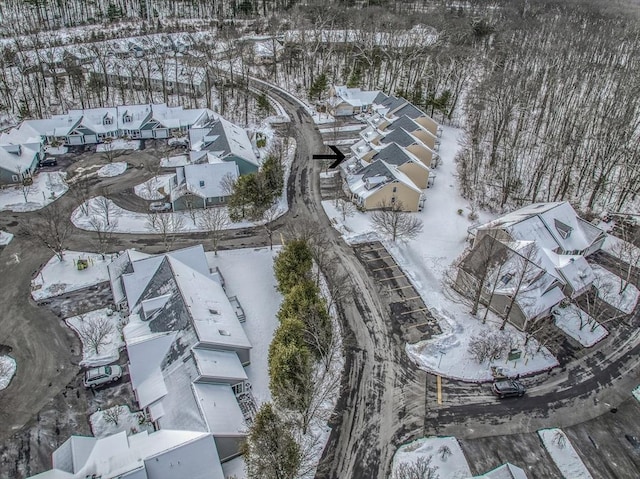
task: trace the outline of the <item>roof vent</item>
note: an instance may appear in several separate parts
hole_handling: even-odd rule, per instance
[[[231,336],[230,332],[229,332],[226,330],[220,329],[218,330],[220,335],[225,336]]]

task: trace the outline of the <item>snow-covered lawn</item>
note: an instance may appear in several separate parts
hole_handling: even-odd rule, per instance
[[[101,143],[96,146],[96,152],[104,152],[118,150],[139,150],[140,146],[140,140],[133,140],[115,139],[108,143]]]
[[[571,304],[563,308],[558,307],[554,309],[553,314],[556,326],[558,327],[569,336],[573,338],[585,347],[590,347],[608,335],[608,331],[603,326],[599,324],[584,311],[575,305]]]
[[[0,358],[0,390],[7,388],[16,371],[16,361],[11,357],[7,355],[2,355]]]
[[[97,172],[98,177],[113,177],[118,176],[124,173],[127,169],[127,162],[115,162],[114,163],[108,164],[100,168]]]
[[[401,464],[414,465],[421,457],[425,460],[430,460],[430,466],[436,467],[436,477],[443,479],[466,479],[472,476],[469,466],[462,450],[458,442],[455,437],[425,437],[400,447],[395,453],[392,464],[392,474],[396,472],[401,466]]]
[[[539,430],[538,434],[554,462],[565,478],[570,479],[591,479],[592,477],[576,451],[567,437],[561,429],[553,428]]]
[[[64,180],[66,174],[59,172],[41,172],[33,177],[33,184],[29,186],[13,185],[0,189],[0,211],[5,210],[20,212],[32,211],[40,209],[54,201],[64,194],[68,188]],[[27,200],[25,202],[25,192],[27,196]]]
[[[243,326],[251,345],[251,364],[245,368],[247,374],[252,385],[252,392],[258,403],[271,400],[267,360],[269,346],[278,322],[276,315],[283,297],[276,290],[276,282],[273,270],[273,260],[279,249],[260,248],[258,249],[243,249],[219,251],[217,256],[212,252],[206,253],[210,268],[219,267],[225,281],[225,290],[230,297],[236,295],[245,313],[246,321]]]
[[[325,134],[337,132],[358,132],[364,129],[368,125],[365,123],[359,123],[361,124],[339,126],[335,127],[319,128],[319,132],[322,134]],[[354,137],[358,137],[358,135],[354,133]]]
[[[122,208],[111,201],[107,200],[109,204],[109,217],[118,221],[112,231],[119,233],[131,233],[154,234],[159,233],[150,224],[150,214],[129,211]],[[103,218],[105,209],[102,201],[103,197],[94,197],[78,208],[71,214],[71,220],[76,227],[90,231],[96,230],[92,223],[92,216]],[[158,190],[164,187],[168,190],[168,179],[173,175],[167,174],[152,178],[149,182],[138,185],[134,188],[136,194],[145,199],[160,199]],[[166,215],[172,215],[180,225],[177,232],[200,232],[204,230],[194,221],[188,211],[162,213]],[[284,175],[284,184],[287,184],[292,162],[295,155],[297,145],[294,139],[290,137],[288,147],[283,159]],[[287,212],[288,206],[285,187],[282,194],[278,199],[276,205],[278,217]],[[224,229],[232,229],[256,226],[262,222],[243,221],[234,223],[230,222]]]
[[[165,174],[163,175],[156,176],[134,187],[134,191],[136,195],[146,200],[160,200],[169,194],[170,190],[170,180],[175,174]]]
[[[90,367],[106,365],[118,360],[120,348],[124,346],[121,330],[123,319],[120,313],[107,308],[103,308],[65,319],[66,324],[76,332],[81,340],[82,344],[83,358],[80,365]]]
[[[225,289],[230,296],[236,295],[246,315],[246,322],[242,324],[252,345],[251,356],[251,364],[245,369],[252,385],[253,394],[259,404],[271,400],[268,370],[268,350],[275,330],[279,324],[276,315],[283,297],[276,290],[276,282],[273,271],[273,260],[280,248],[276,247],[273,251],[266,248],[220,251],[217,256],[211,252],[206,253],[210,268],[219,267],[225,281]],[[331,431],[327,424],[339,396],[341,372],[345,360],[339,353],[331,363],[330,375],[325,376],[324,387],[319,389],[323,392],[317,395],[319,403],[316,416],[310,425],[308,435],[298,439],[307,452],[306,456],[310,463],[319,461]],[[225,466],[225,474],[236,474],[238,479],[246,478],[243,461],[237,460],[231,465]],[[324,295],[329,295],[324,282],[321,286]],[[314,469],[303,477],[312,477],[316,473]],[[342,335],[336,330],[336,339]],[[341,351],[339,342],[335,350]],[[334,328],[340,328],[336,320]],[[331,311],[334,318],[337,312]]]
[[[111,261],[109,256],[104,261],[101,255],[92,253],[69,251],[65,251],[63,261],[59,261],[56,255],[52,257],[31,282],[32,296],[36,301],[84,288],[109,280],[107,266]],[[76,264],[77,259],[88,260],[89,266],[84,270],[78,270]]]
[[[164,168],[173,168],[189,164],[189,159],[187,155],[176,155],[178,156],[167,157],[161,158],[160,162],[160,166]]]
[[[476,318],[469,314],[470,306],[465,304],[449,287],[443,285],[445,274],[451,265],[469,245],[467,229],[474,223],[485,223],[493,218],[487,214],[478,210],[479,219],[472,221],[467,217],[472,211],[469,203],[458,194],[454,158],[457,150],[460,130],[443,126],[440,150],[442,164],[431,172],[436,177],[432,186],[425,191],[426,201],[423,211],[416,213],[424,222],[423,231],[413,240],[395,243],[380,237],[369,221],[369,214],[358,212],[344,220],[331,201],[324,201],[323,206],[333,225],[343,236],[348,243],[368,242],[380,239],[413,284],[429,309],[437,318],[443,333],[428,340],[407,346],[408,355],[423,369],[443,376],[472,381],[487,381],[492,379],[491,366],[499,366],[508,375],[525,375],[552,368],[559,363],[543,346],[538,352],[538,343],[533,339],[529,340],[526,347],[524,334],[507,324],[506,331],[522,349],[522,359],[505,364],[505,357],[492,364],[487,362],[479,364],[468,354],[469,340],[473,337],[486,335],[497,331],[502,322],[497,316],[489,312],[486,324],[482,324],[483,307]]]
[[[68,152],[68,148],[65,146],[60,146],[56,147],[50,146],[45,146],[45,152],[50,155],[60,155],[65,154]]]
[[[2,231],[0,229],[0,246],[5,246],[9,244],[12,240],[14,236],[13,234],[8,232]]]
[[[111,201],[107,200],[109,204],[109,214],[111,219],[116,220],[113,232],[124,233],[159,234],[158,230],[154,230],[150,223],[150,215],[145,213],[133,212],[122,208]],[[88,215],[84,213],[83,208],[79,207],[74,210],[71,216],[71,220],[76,227],[89,231],[94,231],[95,227],[91,224],[93,216],[104,218],[104,209],[100,204],[102,197],[93,197],[87,203],[87,207]],[[198,224],[193,221],[188,211],[161,213],[160,214],[173,216],[181,226],[177,229],[177,233],[199,232],[204,230]],[[255,226],[255,224],[244,220],[243,222],[229,223],[225,229],[231,229]]]
[[[632,313],[638,301],[639,293],[638,289],[632,284],[628,284],[625,290],[620,295],[621,282],[621,278],[608,270],[598,265],[591,265],[596,278],[595,284],[598,290],[598,296],[604,301],[623,312],[628,314]]]
[[[144,421],[144,414],[141,412],[131,412],[128,405],[118,405],[111,408],[103,410],[99,410],[92,414],[89,419],[92,433],[97,438],[103,438],[125,430],[129,434],[134,434],[143,430],[147,430],[150,432],[154,429]],[[115,425],[114,421],[119,423]]]

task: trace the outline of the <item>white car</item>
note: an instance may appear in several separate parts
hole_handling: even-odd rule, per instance
[[[149,210],[153,212],[163,212],[170,211],[172,208],[171,203],[159,202],[154,202],[149,205]]]
[[[90,369],[85,373],[84,386],[88,388],[94,388],[108,384],[119,380],[122,376],[122,368],[116,364],[111,366],[104,366]]]

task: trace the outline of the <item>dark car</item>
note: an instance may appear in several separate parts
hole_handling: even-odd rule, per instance
[[[46,167],[57,166],[57,160],[54,158],[45,158],[39,161],[39,166],[42,167]]]
[[[518,381],[513,379],[506,379],[494,382],[492,389],[495,394],[501,399],[508,397],[518,396],[519,397],[523,396],[527,389]]]

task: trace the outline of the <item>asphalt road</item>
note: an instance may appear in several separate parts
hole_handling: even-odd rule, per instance
[[[444,404],[436,404],[435,379],[410,363],[404,351],[402,336],[390,324],[393,299],[330,225],[320,206],[321,195],[318,175],[322,162],[311,162],[311,155],[323,151],[321,137],[305,110],[287,96],[271,92],[279,97],[289,113],[298,146],[289,184],[290,212],[276,223],[286,237],[287,227],[302,221],[312,221],[330,240],[330,255],[343,272],[348,273],[353,290],[352,299],[339,305],[345,333],[346,362],[342,396],[335,412],[331,435],[317,474],[318,478],[387,478],[391,460],[398,445],[425,435],[436,434],[456,435],[470,454],[487,458],[481,465],[504,460],[539,462],[536,477],[548,477],[548,458],[524,454],[520,448],[530,447],[533,440],[527,436],[540,427],[562,426],[577,438],[594,437],[593,428],[614,431],[610,418],[623,417],[610,412],[613,407],[633,418],[634,403],[629,401],[629,390],[640,382],[638,316],[627,327],[616,328],[610,337],[572,363],[547,375],[524,380],[530,388],[526,398],[509,402],[500,402],[491,395],[487,386],[444,381]],[[44,248],[18,237],[0,252],[0,277],[4,278],[0,294],[3,314],[0,318],[0,344],[11,346],[18,363],[18,371],[9,388],[0,393],[0,441],[5,441],[38,413],[49,399],[61,393],[77,376],[80,345],[73,333],[45,308],[38,308],[29,298],[30,278],[52,254]],[[131,187],[154,174],[146,169],[130,169],[121,177],[96,181],[91,194],[108,194],[126,202]],[[230,231],[221,247],[248,247],[269,244],[265,232],[259,228]],[[150,235],[115,235],[116,249],[137,247],[149,252],[163,251],[160,239]],[[83,250],[91,247],[94,234],[75,229],[69,240],[69,248]],[[0,228],[16,233],[21,219],[30,215],[1,212]],[[212,247],[203,234],[178,235],[173,248],[203,242],[206,248]],[[625,469],[617,477],[635,477],[626,473],[640,466],[624,448],[620,461]],[[590,467],[606,469],[607,455],[590,457]],[[73,198],[66,194],[57,201],[68,207],[74,206]],[[522,434],[522,440],[511,442],[496,437]],[[630,434],[640,435],[634,423],[630,423]],[[131,153],[132,162],[148,152]],[[491,454],[499,443],[500,455]],[[612,447],[623,447],[611,440]]]

